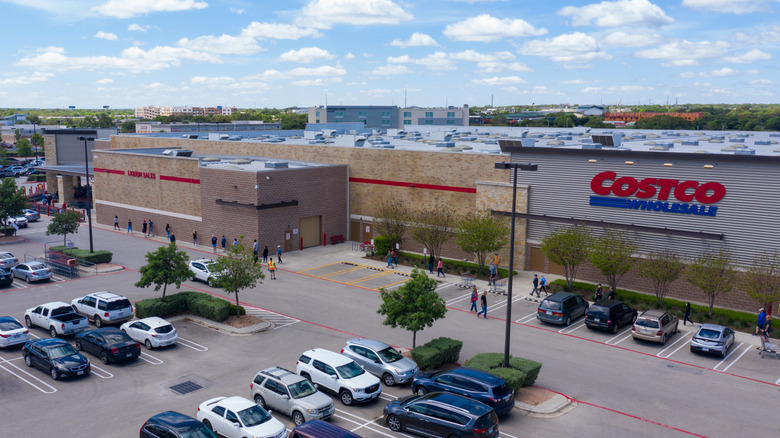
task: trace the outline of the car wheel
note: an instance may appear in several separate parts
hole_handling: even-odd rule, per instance
[[[207,281],[207,284],[211,287],[215,287],[215,282],[213,278],[211,277],[209,277]]]
[[[571,318],[572,317],[568,316],[565,322],[565,326],[569,326],[571,323]]]
[[[59,375],[56,369],[52,367],[50,370],[50,375],[52,378],[55,381],[59,379]]]
[[[296,426],[298,426],[304,423],[305,419],[303,415],[299,412],[298,411],[294,411],[292,415],[292,419],[294,422]]]
[[[25,280],[29,285],[30,281],[30,278],[27,274],[24,279],[25,279]]]
[[[145,340],[145,345],[147,349],[152,350],[153,348],[151,341],[148,339]]]
[[[402,425],[400,419],[395,415],[390,415],[388,416],[386,421],[388,426],[392,431],[396,432],[400,432],[402,429]]]
[[[106,353],[105,352],[101,352],[100,354],[100,358],[101,360],[104,364],[108,364],[109,363],[109,359]]]
[[[394,386],[396,382],[392,374],[388,373],[385,373],[382,378],[384,384],[389,387]]]
[[[204,418],[203,423],[207,428],[213,432],[213,428],[209,420],[205,419]]]
[[[94,323],[97,328],[99,328],[103,327],[103,323],[102,319],[98,316],[96,315],[94,319]]]
[[[264,399],[261,395],[257,394],[259,395],[255,395],[254,400],[256,404],[264,409],[266,409],[266,405]]]
[[[82,345],[80,341],[78,340],[75,341],[75,346],[76,350],[81,351],[82,349]]]
[[[25,316],[25,324],[27,328],[32,328],[33,326],[31,320],[29,316]]]
[[[24,359],[26,366],[31,367],[33,366],[32,362],[31,357],[29,354],[25,354],[27,355],[24,355]]]
[[[351,393],[347,390],[342,390],[339,395],[342,403],[347,406],[353,405],[354,401],[354,400]]]
[[[615,323],[614,327],[612,328],[612,332],[613,334],[617,334],[619,330],[620,327],[619,324]]]
[[[664,345],[667,343],[668,338],[668,334],[664,334],[661,341],[661,344]]]
[[[426,394],[427,392],[427,391],[424,387],[420,386],[415,389],[415,393],[419,396],[422,396]]]
[[[57,333],[55,328],[53,327],[55,326],[52,326],[49,328],[49,332],[52,338],[56,338],[57,337]]]
[[[677,334],[679,331],[678,326],[678,322],[675,326],[675,328],[673,334]]]

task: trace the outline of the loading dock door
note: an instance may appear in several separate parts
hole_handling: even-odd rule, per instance
[[[321,216],[313,216],[300,219],[300,232],[302,240],[303,248],[321,245],[322,236],[321,231]]]
[[[353,242],[361,242],[361,223],[358,221],[350,221],[350,229],[349,240]]]

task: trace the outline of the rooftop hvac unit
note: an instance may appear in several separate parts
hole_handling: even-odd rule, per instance
[[[273,168],[277,169],[288,168],[288,162],[272,162],[270,161],[265,163],[265,168]]]
[[[592,142],[600,144],[603,146],[613,147],[617,147],[621,146],[622,142],[622,134],[592,134]]]
[[[175,156],[188,157],[192,156],[193,152],[192,150],[164,150],[162,155]]]

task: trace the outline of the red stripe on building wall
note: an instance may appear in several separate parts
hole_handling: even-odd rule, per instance
[[[409,182],[382,180],[350,177],[348,182],[385,185],[412,188],[417,188],[431,190],[454,191],[452,192],[471,193],[476,194],[477,190],[474,188],[451,186],[437,185]]]
[[[200,179],[185,178],[173,176],[158,175],[160,180],[189,183],[196,184],[200,184]]]
[[[93,172],[99,172],[113,174],[121,175],[125,175],[125,171],[109,169],[101,168],[93,168]]]

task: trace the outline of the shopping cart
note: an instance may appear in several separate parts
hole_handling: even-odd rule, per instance
[[[471,288],[475,287],[474,282],[476,276],[472,274],[465,272],[461,273],[460,274],[461,282],[457,285],[458,287],[467,288],[471,289]]]
[[[499,294],[506,294],[506,290],[504,288],[506,284],[506,280],[495,280],[493,281],[492,282],[491,287],[489,291],[492,293]]]
[[[776,342],[774,342],[770,339],[765,339],[762,335],[761,339],[762,347],[760,351],[760,355],[762,358],[768,356],[774,357],[776,358],[780,358],[780,345]]]

